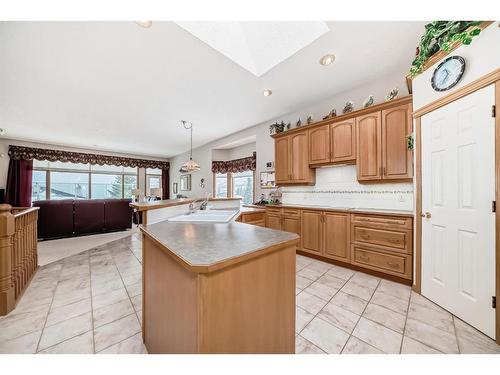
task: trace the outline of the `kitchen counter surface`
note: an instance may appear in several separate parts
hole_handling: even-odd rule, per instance
[[[203,273],[210,272],[271,251],[277,246],[295,245],[300,237],[296,234],[236,222],[224,223],[197,223],[164,221],[150,225],[145,225],[140,227],[143,234],[151,238],[169,252],[188,269],[194,272]]]
[[[180,199],[161,200],[146,202],[131,202],[129,206],[139,211],[144,211],[157,209],[176,206],[180,205],[187,204],[194,202],[200,202],[204,200],[204,198],[184,198]],[[209,201],[228,201],[232,200],[237,201],[241,200],[241,198],[210,198]]]
[[[403,210],[367,208],[357,208],[341,206],[332,206],[310,205],[279,204],[281,205],[266,205],[261,207],[291,208],[295,208],[315,210],[345,212],[351,213],[370,214],[388,215],[392,215],[408,217],[414,217],[413,211]]]

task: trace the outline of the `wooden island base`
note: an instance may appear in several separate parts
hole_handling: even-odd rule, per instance
[[[180,260],[163,244],[143,232],[143,339],[149,353],[295,353],[295,257],[296,245],[288,243],[257,251],[249,256],[242,255],[238,260],[233,258],[209,267],[191,267]]]

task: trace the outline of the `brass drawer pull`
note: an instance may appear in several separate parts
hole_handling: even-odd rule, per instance
[[[368,256],[360,255],[359,258],[360,260],[368,262],[370,259]]]
[[[387,262],[387,265],[392,268],[397,269],[399,269],[399,264],[391,262]]]

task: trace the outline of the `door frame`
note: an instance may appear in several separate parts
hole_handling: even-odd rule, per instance
[[[415,261],[413,290],[420,294],[421,290],[422,246],[422,187],[421,148],[421,117],[426,114],[433,111],[489,85],[493,84],[495,88],[495,105],[496,109],[495,120],[495,200],[500,203],[500,67],[461,88],[426,105],[413,112],[415,131],[415,180],[416,188],[415,211]],[[496,270],[495,291],[497,302],[500,298],[500,207],[496,210],[495,217],[495,260]],[[495,320],[496,342],[500,345],[500,307],[497,307],[495,313]]]

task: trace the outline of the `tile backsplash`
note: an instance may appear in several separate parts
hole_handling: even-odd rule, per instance
[[[357,181],[356,172],[356,167],[352,165],[341,166],[318,168],[316,172],[316,186],[309,186],[283,187],[282,192],[282,204],[318,205],[361,208],[392,209],[397,210],[413,210],[414,201],[413,188],[413,182],[399,183],[376,183],[362,184]]]

